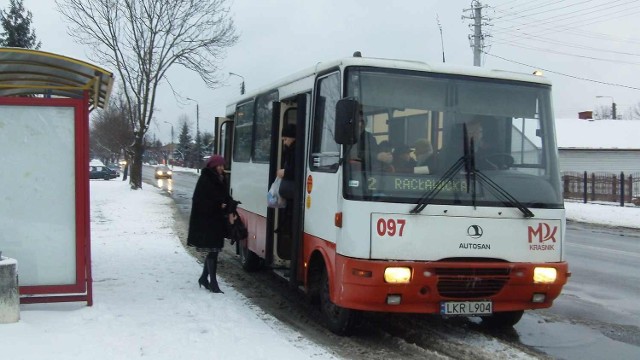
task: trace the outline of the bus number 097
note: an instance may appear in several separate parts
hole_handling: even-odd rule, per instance
[[[405,219],[387,219],[379,218],[376,225],[378,235],[381,236],[396,236],[403,236],[403,232],[406,221]]]

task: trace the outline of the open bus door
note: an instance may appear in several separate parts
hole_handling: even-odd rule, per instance
[[[280,140],[272,142],[269,176],[269,183],[274,182],[276,170],[282,167],[281,160],[281,130],[287,124],[296,124],[295,156],[294,193],[293,199],[289,200],[287,206],[291,206],[290,213],[283,209],[275,209],[269,208],[267,212],[267,256],[265,260],[267,264],[277,265],[276,263],[280,261],[288,262],[288,274],[290,286],[297,288],[299,276],[298,270],[302,248],[303,230],[304,195],[305,187],[303,183],[306,166],[306,156],[304,155],[306,139],[306,127],[308,108],[307,94],[301,94],[286,101],[273,103],[272,124],[272,138]],[[273,236],[278,223],[283,224],[279,219],[284,216],[290,216],[290,235],[282,236],[286,231],[279,231]]]
[[[233,139],[233,120],[223,117],[215,117],[214,132],[214,153],[223,156],[225,160],[225,168],[229,173],[231,170],[232,143]]]

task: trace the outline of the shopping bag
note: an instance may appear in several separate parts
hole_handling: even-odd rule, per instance
[[[268,207],[275,208],[284,208],[286,205],[286,200],[280,196],[279,191],[281,180],[280,178],[276,178],[272,184],[267,194],[267,203]]]

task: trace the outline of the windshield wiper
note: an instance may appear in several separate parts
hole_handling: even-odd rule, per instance
[[[513,206],[518,208],[523,214],[525,218],[531,218],[535,216],[533,212],[527,207],[521,203],[512,195],[507,191],[479,170],[475,169],[474,172],[478,179],[479,179],[487,185],[487,189],[497,198],[502,198],[503,204]]]
[[[503,204],[518,208],[523,214],[525,218],[531,218],[535,216],[531,210],[520,202],[506,190],[483,173],[476,168],[475,160],[474,139],[468,140],[466,124],[463,124],[463,147],[464,151],[463,156],[456,161],[445,173],[438,181],[432,190],[419,199],[418,204],[409,212],[412,214],[420,213],[435,197],[445,186],[446,184],[454,178],[460,169],[464,167],[467,190],[468,193],[471,188],[472,204],[475,209],[477,194],[476,183],[478,179],[483,183],[487,185],[487,189],[497,198],[502,200]]]
[[[436,183],[433,189],[425,194],[419,199],[417,205],[409,212],[412,214],[420,213],[442,190],[446,185],[449,182],[454,178],[463,167],[465,168],[466,174],[467,189],[469,189],[471,162],[467,138],[468,139],[466,124],[463,124],[463,147],[464,151],[462,156],[448,169]]]

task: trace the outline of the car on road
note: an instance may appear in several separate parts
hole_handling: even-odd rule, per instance
[[[108,180],[119,177],[118,176],[115,171],[111,169],[106,166],[100,165],[89,165],[89,179],[101,179]]]
[[[168,167],[165,165],[160,165],[155,167],[154,175],[156,179],[164,178],[171,179],[172,179],[172,170]]]
[[[107,167],[112,170],[115,171],[117,176],[120,176],[120,172],[121,170],[120,165],[119,165],[115,163],[110,163],[112,164],[108,164]]]

